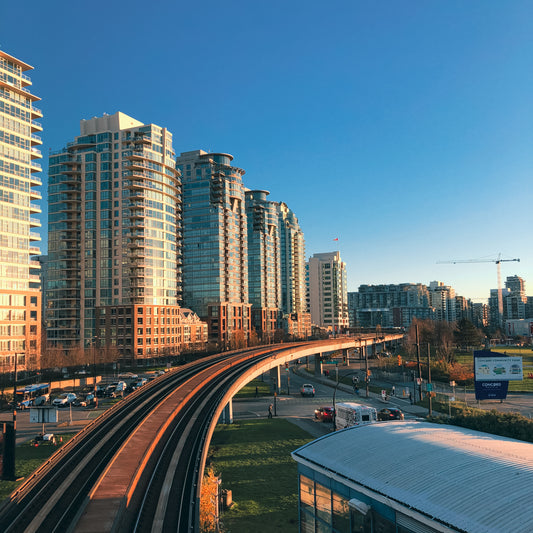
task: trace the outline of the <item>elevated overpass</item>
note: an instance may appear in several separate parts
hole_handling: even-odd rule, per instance
[[[347,358],[349,349],[359,348],[363,358],[380,347],[399,341],[403,334],[367,335],[260,347],[206,357],[176,368],[137,390],[105,412],[55,453],[43,466],[30,476],[0,507],[0,530],[9,533],[21,531],[70,531],[81,533],[131,531],[176,531],[183,532],[198,531],[200,494],[205,463],[212,434],[223,413],[231,410],[231,400],[237,391],[252,379],[267,371],[279,376],[279,368],[293,360],[314,357],[316,371],[320,371],[323,353],[340,350]]]

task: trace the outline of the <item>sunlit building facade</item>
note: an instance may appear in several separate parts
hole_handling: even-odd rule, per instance
[[[119,112],[114,114],[81,121],[81,134],[59,151],[50,155],[49,172],[49,250],[47,296],[47,317],[48,341],[65,349],[106,344],[116,348],[123,358],[142,358],[175,352],[179,349],[177,326],[171,319],[178,317],[181,294],[181,180],[176,168],[171,133],[166,129],[153,124],[145,124]]]
[[[328,330],[333,333],[339,333],[349,327],[347,295],[347,274],[346,265],[341,259],[339,251],[334,252],[314,254],[307,263],[308,271],[308,303],[312,323]]]
[[[245,189],[243,183],[244,170],[232,165],[232,155],[221,153],[208,153],[202,150],[182,153],[175,161],[182,175],[183,189],[183,304],[198,314],[201,319],[207,321],[210,341],[215,342],[224,347],[241,344],[249,338],[251,327],[251,305],[248,298],[247,220],[245,205]]]
[[[281,300],[282,322],[285,332],[293,338],[303,339],[311,335],[311,317],[307,310],[306,291],[306,276],[305,243],[304,234],[294,213],[285,203],[281,202],[277,204],[280,237],[281,285]]]
[[[281,290],[280,237],[277,204],[267,199],[269,192],[261,190],[251,190],[245,192],[248,233],[248,279],[249,301],[252,305],[252,325],[259,337],[264,341],[271,340],[280,322]]]
[[[41,236],[33,230],[41,225],[35,215],[42,210],[34,202],[42,198],[36,188],[42,184],[40,178],[41,166],[37,161],[43,156],[37,147],[43,143],[37,133],[42,131],[41,125],[33,119],[42,118],[42,112],[33,104],[40,99],[28,90],[32,82],[25,72],[34,68],[30,65],[0,50],[0,364],[3,371],[13,371],[16,363],[17,370],[35,369],[39,366],[41,327],[41,309],[40,264],[35,258],[41,251],[36,245]]]

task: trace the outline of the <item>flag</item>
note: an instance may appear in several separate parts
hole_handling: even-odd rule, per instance
[[[336,241],[340,240],[337,238],[332,239],[335,241]]]

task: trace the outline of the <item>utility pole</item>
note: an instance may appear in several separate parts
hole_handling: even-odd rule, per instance
[[[416,324],[415,327],[416,348],[417,360],[418,375],[419,389],[419,401],[422,401],[422,375],[420,358],[420,354],[419,335],[418,324]]]
[[[428,364],[428,384],[431,384],[429,392],[428,390],[429,406],[429,416],[433,415],[432,414],[432,393],[433,393],[431,381],[431,370],[430,349],[430,343],[427,344]]]
[[[370,380],[369,371],[368,360],[367,349],[366,340],[365,342],[365,348],[364,346],[365,354],[364,352],[365,358],[365,369],[366,373],[365,377],[366,389],[366,398],[369,398],[369,378]]]

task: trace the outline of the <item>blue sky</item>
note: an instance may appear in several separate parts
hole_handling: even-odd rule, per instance
[[[297,215],[306,237],[307,254],[339,250],[348,267],[349,291],[362,284],[444,281],[460,294],[481,302],[497,284],[495,263],[437,264],[440,260],[466,259],[521,258],[521,263],[502,263],[502,277],[517,274],[526,279],[527,293],[533,295],[532,195],[533,145],[533,1],[371,1],[341,0],[330,3],[294,0],[263,3],[239,0],[183,2],[174,0],[73,2],[32,0],[3,6],[0,21],[0,48],[34,66],[32,92],[42,98],[44,153],[59,149],[79,134],[79,120],[122,111],[141,121],[166,127],[173,132],[176,153],[197,149],[232,153],[236,165],[246,170],[246,187],[270,190],[270,199],[286,202]]]

